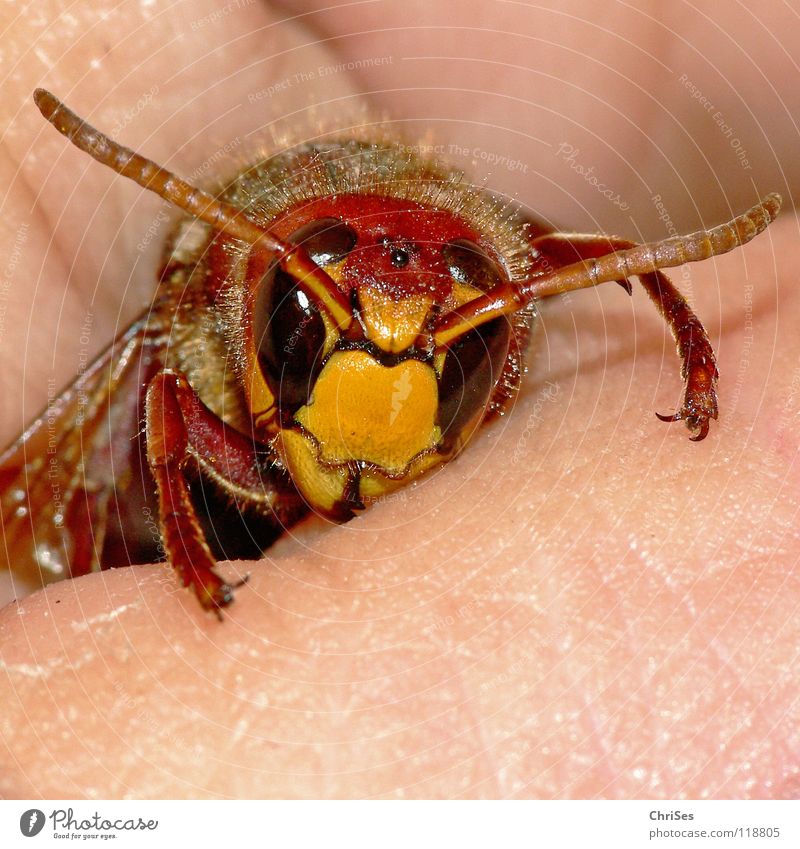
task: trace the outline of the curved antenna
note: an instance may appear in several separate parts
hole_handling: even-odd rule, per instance
[[[217,231],[250,244],[257,250],[266,250],[276,255],[282,268],[295,279],[304,290],[327,310],[339,328],[345,331],[354,319],[348,301],[327,273],[313,262],[302,247],[291,245],[251,220],[238,208],[217,199],[143,156],[119,144],[83,120],[46,89],[37,88],[33,95],[35,103],[46,120],[77,147],[99,162],[208,224]]]
[[[641,244],[626,250],[611,252],[598,258],[578,261],[549,274],[526,281],[517,287],[505,282],[485,294],[442,316],[433,333],[434,344],[438,347],[450,345],[454,340],[476,327],[502,315],[515,312],[534,300],[601,284],[705,259],[725,253],[748,242],[767,227],[776,218],[782,203],[781,195],[772,192],[745,213],[722,225],[683,236],[673,237],[658,242]]]

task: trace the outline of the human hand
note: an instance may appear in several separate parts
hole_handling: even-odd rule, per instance
[[[794,259],[796,221],[788,215],[744,251],[690,269],[693,303],[719,346],[721,420],[703,444],[692,445],[681,425],[663,426],[651,413],[675,407],[680,387],[671,341],[647,300],[609,287],[546,304],[531,353],[531,371],[513,413],[481,431],[461,458],[343,527],[304,524],[267,553],[267,561],[225,568],[253,575],[220,624],[202,612],[164,566],[132,567],[53,586],[0,613],[5,760],[0,787],[3,796],[573,796],[794,796],[798,788],[780,760],[796,717],[791,665],[797,643],[796,519],[797,341],[787,317],[797,314],[796,293],[784,282]],[[16,282],[46,254],[36,325],[17,340],[34,400],[52,371],[44,339],[76,352],[74,330],[100,277],[94,308],[98,348],[117,323],[120,275],[127,282],[132,236],[115,237],[125,218],[100,204],[110,186],[110,208],[124,201],[141,233],[157,207],[91,163],[79,183],[81,203],[69,196],[81,158],[46,128],[12,184],[42,185],[56,156],[69,163],[47,184],[26,238]],[[166,160],[193,128],[264,85],[263,66],[225,86],[198,86],[207,106],[159,124],[186,96],[187,73],[170,82],[157,62],[139,79],[131,69],[121,76],[134,92],[147,91],[155,78],[167,103],[142,113],[125,128],[150,156]],[[205,39],[229,46],[225,58],[245,68],[243,43],[258,57],[266,37],[241,16],[266,14],[249,7],[209,27],[185,28],[200,63],[214,54]],[[544,170],[527,152],[528,173],[498,172],[533,207],[545,174],[574,180],[554,139]],[[460,126],[451,143],[514,157],[491,128],[492,99],[468,95],[481,106],[477,142]],[[603,212],[620,213],[590,186],[581,198],[601,228]],[[495,68],[481,81],[470,66],[470,88],[488,90],[512,83]],[[266,117],[237,108],[234,135],[262,125]],[[408,80],[409,67],[395,42],[396,64],[374,70]],[[134,269],[133,285],[141,295],[151,270],[145,253]],[[668,208],[675,221],[691,220],[690,193]],[[11,153],[21,162],[28,150],[19,117]],[[442,100],[432,97],[412,114],[442,114]],[[387,101],[404,116],[402,95],[386,94]],[[594,152],[575,138],[587,164],[595,164]],[[552,207],[568,218],[563,192]],[[295,72],[268,66],[272,80]],[[112,52],[102,61],[135,66]],[[252,34],[236,42],[229,25]],[[31,304],[13,301],[22,318]],[[371,56],[384,50],[376,34]],[[333,77],[346,95],[350,82]]]

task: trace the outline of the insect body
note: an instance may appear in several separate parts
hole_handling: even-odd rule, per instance
[[[0,494],[9,560],[26,562],[49,578],[165,555],[205,607],[219,612],[234,595],[214,570],[216,553],[234,557],[243,538],[258,549],[309,509],[343,521],[371,501],[457,455],[486,416],[504,409],[518,387],[535,300],[565,291],[638,276],[675,334],[686,384],[684,404],[669,420],[685,420],[695,440],[705,437],[710,419],[717,417],[715,357],[701,324],[660,269],[705,258],[743,244],[767,226],[780,209],[776,194],[725,226],[647,246],[611,238],[549,232],[470,187],[452,170],[405,153],[394,143],[356,140],[306,144],[256,163],[211,197],[89,127],[50,94],[39,89],[35,99],[46,118],[85,152],[189,212],[172,239],[153,310],[138,320],[47,412],[63,429],[53,444],[40,418],[0,460]],[[49,468],[54,459],[61,497],[55,502]]]

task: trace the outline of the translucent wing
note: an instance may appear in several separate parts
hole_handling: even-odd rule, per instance
[[[92,572],[107,565],[154,561],[159,557],[156,505],[141,432],[145,389],[150,376],[161,367],[165,341],[162,331],[143,318],[135,322],[60,395],[52,401],[25,433],[0,456],[0,567],[10,568],[34,584]]]

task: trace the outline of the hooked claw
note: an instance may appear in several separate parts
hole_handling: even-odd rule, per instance
[[[666,415],[656,412],[655,414],[658,419],[664,422],[672,422],[685,420],[688,429],[696,435],[690,437],[690,441],[699,442],[706,438],[710,428],[709,419],[712,418],[717,419],[716,411],[711,415],[686,413],[685,408],[671,415]]]
[[[686,386],[682,407],[672,415],[656,414],[659,419],[666,422],[685,421],[688,429],[692,432],[691,441],[700,442],[707,436],[711,419],[718,419],[718,409],[715,388],[718,374],[714,360],[703,357],[691,364],[687,369]]]
[[[200,597],[198,593],[202,606],[214,612],[219,621],[223,621],[223,608],[227,607],[234,599],[234,591],[243,585],[248,582],[250,575],[248,574],[232,585],[221,581],[216,587],[207,587],[204,597]]]
[[[696,369],[691,372],[689,377],[682,407],[676,413],[667,415],[656,413],[658,419],[665,422],[685,421],[688,429],[692,432],[691,441],[698,442],[704,440],[708,433],[711,419],[717,419],[718,413],[717,401],[714,386],[716,379],[716,370],[712,363],[711,368]]]

